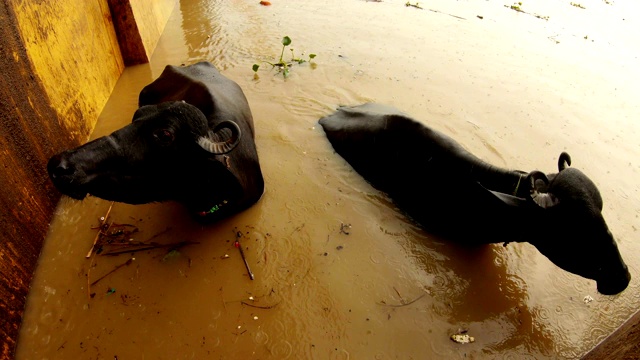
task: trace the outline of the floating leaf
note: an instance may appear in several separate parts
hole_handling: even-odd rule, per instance
[[[170,259],[175,258],[180,256],[180,252],[179,251],[174,249],[174,250],[169,251],[162,259],[163,262],[169,261]]]
[[[287,46],[291,44],[291,42],[292,42],[290,37],[286,36],[284,36],[282,40],[282,44],[285,46]]]
[[[316,56],[316,54],[312,54],[314,53],[310,54],[309,53],[309,58],[312,59],[314,59]]]
[[[257,72],[260,66],[260,65],[257,64],[253,64],[252,68],[254,72]]]

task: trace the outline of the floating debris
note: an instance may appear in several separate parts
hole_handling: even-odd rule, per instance
[[[112,201],[105,215],[106,216],[101,217],[100,220],[100,224],[98,233],[95,238],[91,247],[86,256],[86,258],[90,258],[92,256],[95,246],[99,239],[101,234],[103,233],[102,230],[106,223],[109,215],[111,211],[114,204],[114,202]]]
[[[583,299],[583,301],[585,304],[589,304],[590,303],[594,300],[590,295],[586,295]]]
[[[102,255],[106,255],[113,256],[123,254],[155,249],[162,248],[170,248],[169,252],[176,251],[180,248],[186,245],[199,244],[199,242],[187,241],[182,241],[176,243],[162,244],[154,242],[132,242],[120,244],[112,244],[115,248],[112,250],[103,252]]]
[[[251,270],[247,260],[244,253],[243,249],[240,243],[240,238],[242,237],[242,233],[238,231],[237,233],[236,231],[236,240],[234,244],[239,250],[242,259],[244,263],[249,276],[251,280],[254,280],[254,275]]]
[[[536,17],[536,18],[548,21],[549,20],[549,16],[539,15],[541,14],[530,13],[526,11],[522,10],[521,5],[522,7],[522,2],[518,2],[511,5],[504,5],[504,7],[508,8],[517,12],[518,12]]]
[[[164,255],[161,261],[164,262],[166,262],[172,259],[172,258],[176,258],[180,256],[180,252],[176,249],[173,249],[169,251]]]
[[[126,262],[116,266],[116,267],[107,273],[91,283],[90,282],[90,286],[96,285],[98,282],[105,278],[109,275],[113,273],[122,267],[130,265],[135,259],[136,258],[130,258],[132,259],[128,259]]]
[[[384,300],[380,302],[378,302],[378,306],[379,305],[394,307],[401,307],[409,305],[414,303],[424,297],[428,293],[423,293],[423,294],[414,299],[410,301],[407,301],[401,300],[401,304],[387,304]]]
[[[475,338],[466,334],[454,334],[450,336],[451,340],[455,342],[460,344],[464,344],[473,343],[475,340]]]

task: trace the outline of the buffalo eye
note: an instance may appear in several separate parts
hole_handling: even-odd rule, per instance
[[[169,145],[173,142],[174,138],[174,135],[170,130],[166,129],[158,129],[160,130],[156,130],[153,134],[154,138],[160,145],[165,146]]]

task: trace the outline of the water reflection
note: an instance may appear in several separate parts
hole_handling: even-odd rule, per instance
[[[447,319],[452,326],[451,330],[454,334],[458,329],[466,330],[477,339],[478,345],[484,354],[497,356],[507,350],[523,347],[528,353],[552,356],[554,349],[553,337],[546,325],[549,315],[547,309],[531,308],[528,301],[527,286],[524,280],[509,269],[504,257],[508,255],[501,245],[464,246],[425,234],[418,234],[409,250],[426,272],[434,275],[432,283],[425,286],[436,300],[431,311]],[[435,251],[439,256],[428,256]],[[517,243],[508,246],[519,246]]]
[[[249,11],[253,4],[235,2],[231,4],[229,2],[217,1],[181,0],[179,6],[182,18],[182,27],[188,55],[187,63],[193,63],[205,59],[213,63],[222,71],[237,65],[242,60],[253,54],[260,53],[264,47],[249,40],[266,35],[259,19],[263,16]]]

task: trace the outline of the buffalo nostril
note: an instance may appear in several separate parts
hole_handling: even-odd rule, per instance
[[[55,179],[71,175],[76,171],[71,164],[65,158],[60,155],[54,155],[49,161],[47,167],[49,173],[52,178]]]

